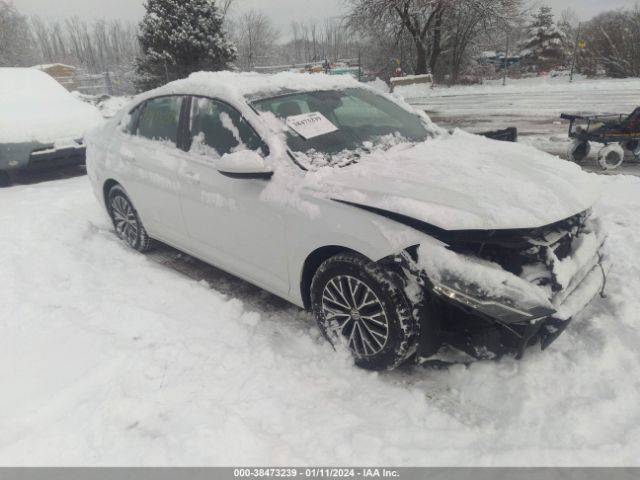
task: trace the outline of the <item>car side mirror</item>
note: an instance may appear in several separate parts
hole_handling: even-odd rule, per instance
[[[220,158],[215,161],[215,167],[221,174],[231,178],[242,179],[270,179],[273,175],[274,171],[267,167],[263,157],[256,152],[251,150],[244,150],[232,153],[225,154]]]

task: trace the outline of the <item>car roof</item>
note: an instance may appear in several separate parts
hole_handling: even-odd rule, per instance
[[[260,99],[298,92],[341,89],[360,86],[357,80],[349,76],[335,76],[324,74],[316,74],[285,72],[274,74],[264,74],[252,72],[244,72],[240,73],[226,71],[222,72],[199,72],[192,74],[186,79],[176,81],[147,93],[144,97],[151,97],[165,95],[183,94],[219,98],[223,100],[234,100],[238,102],[254,101]]]

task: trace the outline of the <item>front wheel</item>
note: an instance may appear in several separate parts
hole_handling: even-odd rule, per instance
[[[398,279],[389,272],[378,265],[357,254],[340,254],[325,261],[317,271],[311,285],[312,308],[319,327],[325,336],[334,346],[341,344],[349,349],[359,367],[371,370],[386,370],[395,368],[405,361],[414,351],[417,338],[418,326],[412,315],[411,308]]]
[[[111,218],[118,237],[134,249],[141,252],[145,252],[153,247],[153,241],[148,235],[131,201],[122,187],[117,184],[109,190],[107,201],[108,212]]]
[[[598,162],[603,170],[612,170],[617,168],[623,163],[624,159],[624,150],[621,145],[617,144],[610,144],[606,146],[601,149],[598,155]]]

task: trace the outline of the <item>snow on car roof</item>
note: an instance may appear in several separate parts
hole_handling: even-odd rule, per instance
[[[189,94],[231,99],[252,101],[258,99],[278,95],[284,92],[313,91],[350,88],[362,85],[353,78],[345,75],[334,76],[323,74],[317,74],[286,72],[274,74],[264,74],[253,72],[246,72],[240,73],[224,71],[222,72],[199,72],[191,74],[188,78],[176,81],[147,93],[142,96],[153,96],[175,94]]]

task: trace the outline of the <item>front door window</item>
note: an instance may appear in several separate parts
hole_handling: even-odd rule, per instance
[[[190,152],[214,159],[230,153],[245,150],[259,150],[261,143],[259,137],[236,110],[223,103],[205,98],[194,97],[192,102],[190,127],[191,135],[191,141]]]

